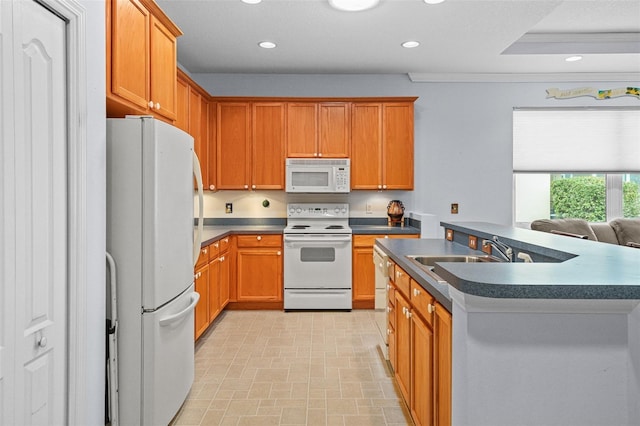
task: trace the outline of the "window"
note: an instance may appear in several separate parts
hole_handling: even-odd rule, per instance
[[[560,109],[515,109],[513,116],[514,131],[513,135],[514,209],[514,220],[517,225],[527,227],[532,220],[545,218],[582,218],[590,222],[608,221],[618,217],[640,217],[640,129],[640,108],[619,108],[587,109],[564,108]]]

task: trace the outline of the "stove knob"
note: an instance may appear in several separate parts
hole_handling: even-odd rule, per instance
[[[339,213],[340,211],[339,207],[335,207],[334,211],[335,213]]]
[[[301,213],[302,209],[298,207],[297,209],[296,207],[296,213],[299,213],[297,214]]]
[[[290,207],[289,212],[291,214],[293,214],[295,212],[295,208],[294,207]]]
[[[346,214],[347,213],[347,209],[346,208],[342,208],[342,210],[341,210],[343,214]]]

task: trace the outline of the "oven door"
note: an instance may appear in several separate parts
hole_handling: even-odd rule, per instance
[[[351,289],[352,269],[352,238],[350,234],[284,234],[284,289]]]

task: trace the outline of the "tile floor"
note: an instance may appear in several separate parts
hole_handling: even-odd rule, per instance
[[[196,363],[194,384],[187,400],[171,425],[349,425],[411,425],[412,422],[379,349],[380,335],[374,322],[373,311],[355,310],[347,312],[225,311],[199,341],[196,347]]]

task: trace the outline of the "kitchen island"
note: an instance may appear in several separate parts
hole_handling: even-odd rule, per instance
[[[484,223],[442,223],[452,240],[377,240],[376,244],[398,265],[452,314],[452,425],[640,425],[640,250],[619,246]],[[477,238],[477,248],[494,236],[514,249],[514,259],[520,251],[529,254],[535,263],[436,263],[434,271],[443,280],[437,280],[409,259],[405,255],[485,255],[480,251],[469,248],[470,237]]]

